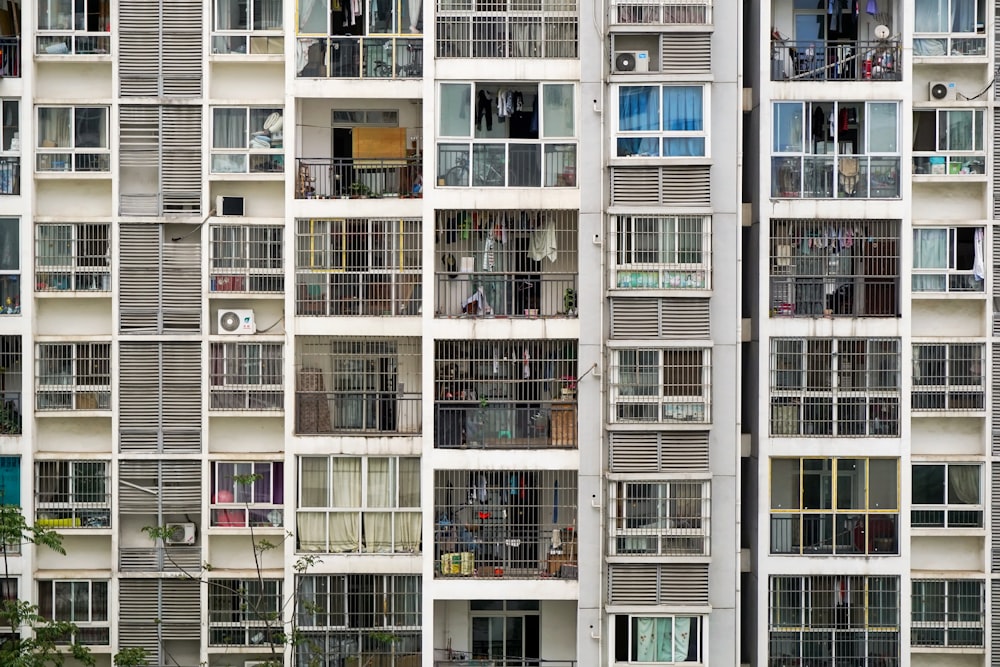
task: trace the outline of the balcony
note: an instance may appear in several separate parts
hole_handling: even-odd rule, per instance
[[[712,21],[712,0],[612,0],[610,7],[612,24],[621,25],[710,25]]]
[[[865,41],[798,41],[774,39],[772,43],[771,62],[771,81],[902,81],[901,45],[899,41],[893,40]]]
[[[899,554],[898,513],[851,514],[771,514],[771,554],[822,555],[894,555]]]
[[[342,36],[338,37],[299,38],[297,42],[297,62],[303,63],[296,71],[297,78],[397,79],[415,79],[423,77],[423,43],[421,38]]]
[[[438,143],[438,187],[477,187],[494,188],[517,187],[576,187],[577,151],[576,143],[526,141],[482,142],[471,143]]]
[[[0,78],[20,78],[21,74],[21,41],[19,36],[0,36]]]
[[[863,155],[832,155],[823,154],[788,157],[772,157],[772,197],[818,199],[838,198],[871,199],[896,199],[900,197],[899,177],[900,159],[896,157],[879,157]]]
[[[573,400],[536,402],[531,404],[506,403],[502,405],[482,404],[478,401],[455,399],[440,401],[435,404],[435,446],[439,448],[474,448],[497,449],[532,448],[577,448],[577,407],[573,396]]]
[[[296,199],[330,199],[400,197],[407,198],[419,193],[417,186],[421,183],[423,164],[421,154],[406,157],[324,158],[297,158]]]
[[[498,577],[516,579],[577,578],[576,496],[577,492],[576,473],[572,471],[539,471],[531,470],[477,471],[450,470],[435,472],[435,576],[439,578],[460,577]]]

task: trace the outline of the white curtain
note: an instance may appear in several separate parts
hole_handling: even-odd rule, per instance
[[[394,482],[393,458],[368,458],[367,508],[392,508],[394,504],[394,496],[396,489]],[[378,553],[392,553],[392,512],[365,512],[364,517],[364,541],[366,551]]]
[[[248,147],[247,118],[247,113],[245,109],[239,108],[223,108],[214,110],[213,134],[213,148],[220,148],[239,149]]]
[[[979,466],[971,465],[953,465],[948,467],[948,475],[949,503],[974,504],[980,504],[979,481]]]
[[[920,229],[914,231],[914,269],[941,269],[942,273],[933,275],[912,275],[912,287],[914,291],[945,291],[946,287],[944,272],[947,268],[948,233],[947,229]]]
[[[299,508],[322,508],[328,506],[328,467],[329,459],[325,457],[305,457],[301,459],[300,476]],[[317,552],[325,551],[327,547],[326,530],[326,514],[322,512],[308,512],[298,511],[297,524],[299,548],[304,551]]]
[[[332,553],[357,551],[360,543],[360,519],[358,510],[361,505],[361,458],[334,457],[331,461],[331,483],[332,499],[331,506],[340,509],[354,509],[354,511],[331,512],[329,516],[329,549]]]
[[[71,119],[72,109],[64,107],[44,107],[39,109],[38,116],[39,125],[38,132],[39,147],[59,147],[66,148],[71,147]]]
[[[401,458],[399,462],[399,507],[420,509],[420,458]],[[419,511],[397,513],[396,525],[397,537],[397,551],[416,552],[420,549],[421,535],[421,515]]]

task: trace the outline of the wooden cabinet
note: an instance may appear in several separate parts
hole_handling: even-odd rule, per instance
[[[577,443],[576,403],[562,402],[553,402],[551,409],[550,438],[550,445],[556,447],[574,447]]]

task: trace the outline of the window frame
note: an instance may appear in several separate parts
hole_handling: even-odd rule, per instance
[[[284,174],[284,152],[283,129],[285,107],[256,105],[211,106],[212,115],[211,130],[210,173],[218,175],[233,174]],[[224,111],[244,111],[243,120],[242,147],[216,145],[225,142],[219,129],[220,118],[216,114]],[[258,112],[261,128],[253,129],[254,111]],[[254,140],[262,141],[266,138],[269,144],[267,148],[253,145]],[[273,131],[265,125],[273,122],[278,129]],[[279,114],[277,121],[270,121],[274,114]],[[281,144],[274,147],[273,143]]]
[[[39,105],[35,107],[36,158],[35,171],[41,173],[53,173],[68,172],[81,173],[110,172],[110,107],[101,105],[88,106],[80,105]],[[43,111],[69,109],[68,145],[44,146],[44,142],[56,140],[42,137],[44,124],[41,119]],[[77,146],[80,141],[80,116],[83,111],[99,111],[103,116],[98,123],[104,127],[98,127],[98,146]]]
[[[212,528],[242,528],[251,527],[280,527],[284,525],[285,486],[284,481],[284,461],[247,461],[217,460],[211,462],[210,477],[210,524]],[[221,481],[226,474],[223,466],[232,466],[233,489],[223,488]],[[236,475],[253,475],[258,477],[248,484],[242,485],[235,481]],[[220,499],[221,494],[228,491],[234,500]],[[267,500],[257,500],[259,491],[264,491]],[[247,493],[247,499],[240,500],[240,493]],[[265,488],[265,479],[270,481],[270,489]],[[262,472],[266,467],[267,473]]]
[[[709,644],[707,640],[709,619],[707,615],[692,613],[688,614],[678,613],[673,614],[656,612],[638,613],[616,614],[611,624],[614,629],[614,639],[612,648],[615,664],[695,665],[708,663]],[[641,620],[654,621],[671,619],[671,637],[675,632],[678,619],[688,619],[691,626],[696,626],[697,646],[694,648],[696,655],[694,660],[686,660],[693,647],[688,646],[688,654],[679,660],[674,659],[666,661],[654,659],[642,660],[638,658],[638,639],[633,637]],[[654,641],[654,645],[658,645],[660,641]]]
[[[20,315],[22,294],[21,283],[21,220],[17,217],[0,217],[0,315]]]
[[[284,225],[213,224],[210,228],[209,253],[210,288],[213,293],[224,292],[280,293],[284,291],[284,270],[285,258]]]
[[[284,37],[283,22],[283,0],[212,0],[212,14],[211,51],[213,55],[230,56],[265,55],[276,55],[283,54]],[[236,5],[235,9],[238,14],[242,3],[245,7],[246,27],[222,28],[222,5],[224,1]],[[256,27],[257,21],[258,7],[264,7],[268,3],[276,3],[278,7],[277,16],[262,17],[266,9],[261,9],[260,23],[269,23],[276,18],[278,26]],[[262,44],[263,50],[259,51],[255,48],[256,44]],[[242,51],[236,46],[242,42]]]
[[[284,409],[284,344],[280,342],[224,342],[218,341],[209,343],[210,381],[210,410],[236,410],[263,411]]]
[[[67,410],[110,410],[112,377],[111,360],[111,343],[104,341],[90,341],[86,342],[36,343],[36,410],[41,412]],[[53,358],[47,355],[48,351],[57,352],[61,350],[66,354]]]
[[[62,529],[110,528],[112,524],[112,500],[110,464],[107,460],[36,460],[34,468],[36,525]],[[42,491],[47,477],[57,484],[61,481],[66,482],[66,490]],[[96,490],[82,490],[82,480],[89,480],[88,484],[96,484]],[[42,516],[52,511],[56,514],[69,514],[68,517],[48,517]],[[79,500],[80,496],[96,498],[103,495],[103,500]],[[79,471],[84,466],[94,466],[93,472]],[[57,496],[55,500],[42,499],[50,495]]]
[[[703,158],[711,158],[711,134],[709,127],[711,104],[711,86],[698,82],[683,83],[617,84],[612,85],[612,98],[614,102],[614,134],[612,138],[609,155],[615,158],[641,159],[646,158],[661,160]],[[657,103],[657,119],[659,127],[654,130],[625,130],[621,129],[622,94],[627,89],[639,89],[654,88],[658,90]],[[700,89],[701,101],[701,129],[683,130],[666,129],[665,104],[667,89]],[[644,140],[657,139],[657,150],[655,154],[647,153],[623,153],[621,141]],[[686,153],[671,154],[666,148],[667,142],[689,140],[702,141],[702,150]]]
[[[975,250],[978,243],[979,258],[985,257],[985,228],[981,226],[970,227],[966,226],[945,226],[935,227],[913,226],[913,260],[911,288],[914,293],[946,293],[955,292],[962,293],[985,292],[985,265],[983,277],[976,277],[975,272]],[[947,236],[945,252],[945,266],[917,267],[920,253],[921,238],[933,232],[945,232]],[[973,258],[972,267],[964,269],[957,268],[959,251],[958,230],[973,230]],[[942,278],[945,289],[927,289],[918,287],[918,277]],[[963,284],[973,286],[970,288],[963,288]]]
[[[920,31],[914,22],[914,58],[951,57],[985,57],[987,52],[985,27],[981,33],[978,29],[981,20],[984,24],[989,11],[984,0],[975,0],[972,4],[974,14],[972,31],[932,30]],[[948,0],[944,15],[938,14],[939,27],[949,26],[954,27],[953,6],[957,0]],[[925,41],[929,47],[934,42],[943,47],[943,53],[922,52]],[[956,48],[967,49],[972,46],[971,53],[955,52]],[[916,0],[913,9],[915,20],[919,12],[915,5],[923,0]],[[975,46],[978,41],[982,46]]]
[[[72,623],[78,629],[69,635],[63,635],[56,639],[56,644],[67,644],[73,642],[90,645],[105,646],[110,644],[110,584],[109,580],[91,579],[37,579],[39,615],[48,619],[47,612],[51,612],[51,620]],[[68,609],[71,613],[65,618],[60,618],[59,605],[59,588],[69,586],[69,592],[63,591],[64,598],[68,594]],[[76,619],[79,592],[82,587],[87,597],[86,620]],[[104,610],[100,609],[100,598],[95,595],[95,588],[100,586],[104,587]],[[95,631],[97,642],[86,636],[88,631]],[[51,587],[50,591],[42,590]]]
[[[610,386],[611,414],[613,423],[711,423],[712,378],[711,347],[691,347],[645,347],[613,348],[610,352],[612,356],[612,376]],[[694,369],[699,367],[700,380],[696,383],[691,383],[689,378],[678,377],[672,384],[678,387],[686,387],[696,391],[673,394],[667,391],[667,355],[700,354],[700,361],[693,365],[670,366],[675,369]],[[640,409],[644,405],[657,405],[656,418],[649,418],[649,413]],[[623,381],[623,373],[634,373],[635,381],[630,383]],[[641,410],[630,416],[622,410],[628,410],[628,406],[635,406]],[[646,360],[640,359],[640,354],[646,354]],[[655,355],[656,359],[652,363],[650,355]],[[651,375],[655,371],[655,382]],[[634,361],[628,358],[634,355]]]
[[[910,524],[912,528],[921,528],[980,529],[984,527],[985,505],[983,495],[983,464],[971,462],[912,462],[911,467],[911,515]],[[919,468],[938,468],[942,469],[941,502],[919,502],[917,497],[918,491],[918,476],[915,471]],[[953,502],[952,498],[959,492],[953,491],[952,468],[974,468],[976,472],[976,481],[978,498],[977,502],[964,502],[959,498]],[[940,515],[940,520],[933,519],[935,515]],[[961,516],[969,517],[962,521]]]
[[[206,578],[208,593],[208,646],[262,646],[281,645],[284,628],[282,620],[284,602],[283,593],[283,580],[270,578],[256,579],[222,578]],[[269,630],[273,634],[269,641],[267,636]],[[220,605],[229,600],[232,605]]]
[[[612,480],[609,484],[609,501],[611,509],[608,521],[609,535],[608,554],[618,556],[709,556],[711,537],[711,480],[634,480],[623,480]],[[641,514],[631,515],[629,507],[638,508],[641,504],[654,505],[656,514],[652,523],[634,524],[647,518]],[[645,497],[628,493],[642,491],[642,487],[648,487],[656,493]],[[635,540],[637,545],[629,549],[628,540]],[[698,495],[682,495],[696,490]]]
[[[712,289],[712,215],[621,215],[615,217],[615,258],[613,284],[617,289],[656,289],[673,290]],[[659,229],[646,231],[636,229],[637,223],[656,224]],[[638,247],[644,239],[647,244],[655,240],[656,250],[642,249]],[[693,238],[697,240],[699,248],[681,248],[686,240],[689,244]],[[641,254],[656,255],[655,261],[641,261]],[[690,262],[683,261],[684,257],[698,255],[698,260]],[[682,230],[683,225],[689,225],[692,229]],[[676,261],[664,261],[672,258]]]
[[[911,411],[986,411],[986,343],[944,342],[914,342],[912,346],[912,366]],[[936,348],[943,352],[939,356],[924,359],[921,350],[930,350]],[[957,351],[963,347],[969,351],[978,350],[978,357],[960,355]],[[968,364],[968,370],[963,374],[958,364]],[[973,380],[972,384],[955,382],[960,379]],[[922,367],[929,369],[925,382]],[[934,374],[935,365],[942,374]]]
[[[69,291],[92,292],[108,292],[111,288],[111,248],[110,225],[105,223],[37,223],[35,227],[35,292],[62,292]],[[68,247],[68,252],[46,254],[43,249],[57,247],[64,244]],[[49,230],[55,233],[50,237]]]
[[[977,579],[933,579],[913,578],[911,584],[912,593],[911,610],[911,646],[950,647],[983,647],[986,633],[985,581]],[[958,585],[976,585],[979,589],[972,595],[952,592]],[[978,602],[978,611],[961,610],[961,601],[974,599]],[[965,641],[954,641],[954,634],[959,631],[970,633]],[[938,598],[943,604],[940,609],[927,609],[928,603]],[[941,642],[930,639],[933,635],[927,634],[941,632]],[[930,588],[940,586],[940,592],[932,592]]]
[[[111,0],[65,0],[70,9],[67,26],[61,28],[43,27],[48,22],[42,18],[47,8],[51,8],[52,2],[38,2],[36,37],[36,56],[49,57],[63,55],[99,55],[108,56],[111,52]],[[88,29],[87,25],[91,16],[96,17],[98,29]],[[82,3],[87,3],[81,12],[79,8]],[[92,6],[96,6],[98,11],[89,11]],[[50,26],[53,21],[48,21]]]

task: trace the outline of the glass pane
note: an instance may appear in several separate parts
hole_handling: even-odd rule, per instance
[[[220,108],[213,111],[213,148],[225,148],[238,149],[247,147],[247,110],[243,108]]]
[[[298,18],[298,32],[304,34],[327,34],[327,14],[330,10],[328,4],[319,0],[298,0],[297,14]]]
[[[699,86],[666,86],[663,90],[663,130],[668,131],[703,131],[703,89]]]
[[[897,471],[898,467],[896,459],[870,459],[869,464],[869,509],[893,510],[898,508],[898,486]]]
[[[977,504],[981,503],[980,486],[980,468],[976,465],[951,465],[948,469],[948,504]]]
[[[773,150],[777,152],[788,152],[795,153],[803,151],[803,139],[802,135],[803,115],[802,104],[798,102],[776,103],[774,107]]]
[[[17,271],[19,268],[19,226],[20,222],[18,219],[2,218],[0,221],[0,271]]]
[[[75,146],[85,148],[108,148],[108,109],[103,107],[78,107],[75,111]]]
[[[771,459],[771,509],[799,509],[799,459]]]
[[[546,84],[542,86],[543,102],[543,137],[573,137],[575,132],[574,111],[574,86],[570,84]]]
[[[467,84],[442,84],[440,91],[440,103],[439,107],[440,119],[439,128],[441,136],[456,136],[465,137],[470,136],[471,125],[470,121],[471,103],[471,86]]]
[[[246,30],[248,26],[247,5],[250,0],[216,0],[216,30]]]
[[[656,131],[660,130],[659,105],[659,88],[652,86],[622,86],[619,90],[619,131]]]
[[[71,127],[72,109],[67,107],[41,107],[38,111],[39,126],[38,131],[39,147],[44,148],[67,148],[71,147]]]
[[[951,32],[956,33],[972,33],[976,31],[976,4],[977,0],[951,0]]]
[[[73,28],[72,19],[72,0],[47,0],[38,3],[38,30],[70,30]]]
[[[945,474],[945,465],[913,465],[912,470],[912,504],[944,504]]]
[[[894,153],[899,152],[897,124],[897,105],[893,103],[869,103],[869,130],[868,151],[874,153]]]
[[[854,459],[838,459],[837,464],[837,492],[836,509],[840,510],[859,509],[865,509],[865,488],[866,474],[864,460]]]
[[[919,33],[924,32],[948,32],[947,11],[948,0],[915,0],[914,13],[915,11],[915,32]]]
[[[944,229],[920,229],[914,231],[914,267],[919,269],[928,268],[947,268],[948,262],[947,252],[948,242],[948,231]]]
[[[282,26],[282,0],[253,0],[253,30],[279,30]]]

